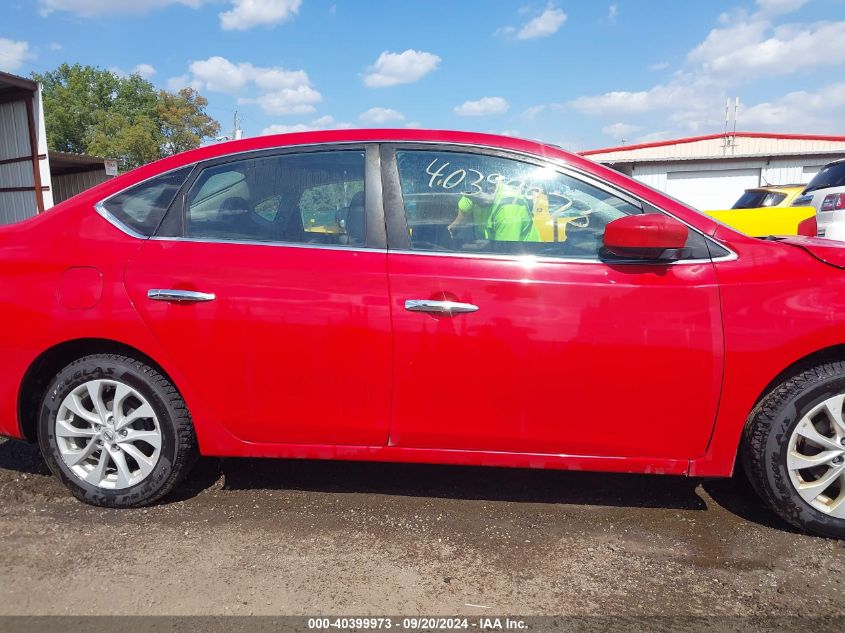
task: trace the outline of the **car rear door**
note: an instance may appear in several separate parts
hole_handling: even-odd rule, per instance
[[[395,145],[381,148],[389,243],[388,265],[395,347],[393,417],[389,443],[402,447],[595,456],[688,458],[703,454],[713,427],[720,390],[723,345],[718,289],[705,238],[691,230],[689,258],[672,264],[610,263],[598,257],[605,223],[623,215],[643,212],[643,203],[586,176],[528,158],[469,148]],[[527,197],[536,234],[525,224],[519,231],[503,230],[501,235],[523,234],[528,241],[496,240],[502,221],[518,222]],[[508,208],[494,201],[517,188]]]
[[[156,237],[146,241],[126,268],[125,283],[135,307],[187,380],[235,437],[252,442],[364,445],[383,445],[387,441],[391,376],[390,325],[377,147],[345,146],[234,156],[199,165],[170,210]]]

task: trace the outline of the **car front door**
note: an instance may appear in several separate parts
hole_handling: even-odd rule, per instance
[[[236,438],[253,442],[365,445],[383,445],[387,441],[391,376],[390,327],[377,149],[363,147],[228,157],[197,167],[154,238],[147,240],[127,266],[125,284],[139,313],[193,388]]]
[[[717,282],[704,237],[691,230],[689,258],[672,263],[611,263],[599,257],[604,225],[622,215],[643,212],[642,202],[577,172],[525,158],[459,147],[383,146],[383,175],[389,242],[389,277],[395,344],[393,416],[389,443],[402,447],[595,456],[689,458],[704,453],[714,422],[721,383],[722,333]]]

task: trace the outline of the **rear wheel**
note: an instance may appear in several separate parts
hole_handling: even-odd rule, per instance
[[[750,416],[743,442],[743,462],[752,485],[773,510],[790,523],[809,532],[828,537],[845,538],[845,363],[835,362],[817,366],[800,373],[785,381],[763,399]]]
[[[53,473],[81,500],[96,505],[115,507],[134,507],[152,503],[166,494],[187,474],[197,455],[195,436],[189,413],[179,393],[169,380],[154,369],[135,359],[116,355],[91,355],[78,360],[61,370],[46,393],[39,416],[39,441],[45,460]]]

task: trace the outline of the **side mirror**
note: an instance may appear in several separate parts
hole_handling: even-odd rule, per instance
[[[645,213],[647,214],[630,215],[614,220],[606,225],[603,240],[605,254],[613,258],[659,261],[674,260],[683,257],[689,232],[687,226],[675,219],[660,213]]]

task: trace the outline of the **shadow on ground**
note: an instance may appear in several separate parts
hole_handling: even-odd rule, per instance
[[[790,529],[764,506],[743,477],[708,480],[671,476],[595,473],[566,471],[409,464],[299,460],[202,458],[186,480],[162,503],[189,500],[221,481],[224,490],[294,490],[327,493],[348,493],[533,503],[697,510],[707,510],[706,496],[729,512],[751,522],[781,529]],[[14,441],[0,443],[0,469],[30,474],[50,475],[36,446]]]

